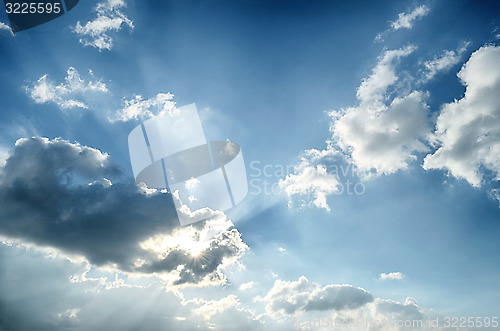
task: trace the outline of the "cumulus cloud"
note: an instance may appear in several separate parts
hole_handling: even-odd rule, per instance
[[[0,22],[0,31],[7,31],[11,33],[12,35],[14,34],[11,28],[6,24],[2,22]]]
[[[84,94],[89,92],[94,93],[107,93],[108,90],[105,84],[99,80],[91,80],[86,81],[80,77],[80,75],[76,69],[71,66],[67,71],[67,75],[62,83],[56,85],[49,79],[47,74],[38,79],[37,82],[26,87],[26,91],[35,103],[43,104],[44,103],[55,103],[60,109],[75,108],[88,108],[87,104],[82,99]],[[91,78],[93,77],[92,71],[89,71]]]
[[[345,310],[356,309],[374,300],[373,296],[362,288],[356,287],[349,285],[340,285],[332,284],[321,287],[319,284],[310,282],[306,277],[302,276],[296,281],[290,281],[276,280],[273,286],[267,294],[263,297],[258,296],[255,300],[261,302],[267,302],[266,311],[271,314],[291,315],[296,313],[312,311]]]
[[[131,29],[135,28],[132,21],[119,9],[126,7],[125,1],[121,0],[109,0],[98,3],[95,9],[97,16],[94,20],[88,22],[82,26],[79,20],[73,30],[80,38],[80,43],[86,46],[91,46],[96,48],[100,51],[105,50],[110,50],[113,46],[113,39],[109,33],[113,31],[119,31],[123,26],[127,26]]]
[[[398,81],[395,68],[397,60],[410,54],[414,51],[415,47],[409,46],[401,49],[387,51],[379,60],[371,75],[362,82],[357,91],[359,105],[338,111],[331,111],[332,122],[330,129],[332,133],[332,139],[341,152],[349,162],[363,172],[373,171],[377,174],[390,174],[402,169],[406,169],[409,162],[416,159],[416,152],[423,152],[429,150],[424,143],[430,133],[429,110],[425,100],[426,94],[416,91],[391,98],[394,93],[401,93],[397,91],[390,91],[389,88],[394,86]]]
[[[294,173],[279,181],[279,185],[290,198],[289,206],[293,205],[294,199],[300,198],[302,207],[307,204],[330,211],[327,201],[327,197],[343,190],[338,173],[332,173],[327,165],[343,161],[349,163],[347,167],[341,166],[341,172],[354,173],[359,177],[367,177],[374,174],[390,174],[402,169],[406,169],[411,161],[416,160],[418,152],[425,152],[429,149],[426,143],[431,133],[429,109],[426,103],[427,94],[419,91],[406,91],[399,86],[401,80],[396,71],[396,67],[399,60],[412,54],[417,47],[411,45],[400,49],[385,51],[378,61],[370,76],[364,79],[357,90],[358,105],[337,111],[328,112],[331,118],[330,131],[332,135],[326,142],[328,146],[324,149],[311,149],[304,152],[300,162],[295,168]],[[354,167],[349,172],[349,165]],[[335,165],[337,171],[339,166]]]
[[[400,280],[404,278],[404,277],[403,273],[399,272],[391,272],[389,273],[381,273],[379,277],[382,280]]]
[[[425,322],[438,315],[432,311],[420,307],[414,298],[408,297],[403,303],[374,297],[368,292],[361,288],[354,287],[350,285],[336,285],[332,284],[322,287],[315,283],[310,282],[303,276],[296,281],[289,282],[278,279],[265,297],[257,296],[254,300],[258,302],[267,302],[265,315],[277,321],[287,321],[289,328],[308,329],[318,328],[323,329],[335,329],[348,328],[354,330],[401,330],[405,329],[436,330]]]
[[[386,324],[379,328],[383,330],[406,329],[433,330],[435,329],[426,323],[426,319],[430,318],[433,314],[428,310],[419,307],[415,299],[408,296],[404,303],[397,302],[392,300],[386,300],[378,298],[369,306],[370,310],[368,314],[369,318],[374,321],[385,321]]]
[[[172,93],[158,93],[155,97],[148,99],[144,99],[141,95],[136,95],[133,99],[124,101],[124,107],[120,110],[119,110],[115,116],[108,119],[111,121],[122,121],[124,122],[137,119],[146,119],[160,114],[165,112],[172,111],[175,107],[175,102],[171,100],[175,97]]]
[[[472,54],[470,58],[457,75],[466,89],[464,96],[460,99],[444,105],[437,119],[435,132],[431,138],[431,142],[437,149],[425,157],[423,165],[424,169],[446,169],[452,176],[465,179],[472,185],[476,187],[481,186],[485,175],[491,174],[495,180],[500,180],[500,103],[498,99],[500,92],[500,46],[484,46]]]
[[[471,42],[466,42],[455,51],[451,50],[446,50],[441,54],[436,56],[431,60],[427,61],[423,63],[424,68],[422,81],[425,82],[430,80],[440,72],[446,71],[450,69],[457,64],[458,64],[463,54],[467,49],[470,43]]]
[[[109,267],[132,274],[156,275],[172,285],[189,285],[204,286],[222,284],[226,279],[223,270],[237,262],[247,248],[238,231],[232,228],[232,223],[220,212],[208,220],[188,227],[179,227],[174,205],[170,194],[137,186],[131,181],[120,181],[124,177],[121,169],[113,163],[108,155],[96,149],[58,139],[52,140],[39,137],[19,139],[0,170],[0,234],[42,246],[54,247],[66,253],[85,257],[93,265]]]

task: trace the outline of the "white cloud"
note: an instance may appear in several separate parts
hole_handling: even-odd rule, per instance
[[[357,97],[360,102],[359,106],[331,112],[332,121],[331,126],[332,138],[349,163],[353,163],[362,173],[374,170],[376,174],[389,174],[407,168],[409,162],[416,159],[415,152],[427,151],[427,147],[422,141],[426,140],[431,131],[428,117],[429,111],[425,101],[426,94],[416,91],[390,99],[389,88],[398,82],[395,67],[396,60],[412,53],[415,47],[409,46],[404,48],[385,52],[369,77],[364,80],[357,91]]]
[[[423,165],[424,169],[447,169],[452,176],[465,179],[472,185],[476,187],[480,187],[486,172],[491,172],[496,180],[500,180],[500,103],[498,97],[500,93],[500,47],[492,46],[484,46],[472,54],[467,63],[463,66],[458,75],[461,81],[466,87],[465,95],[461,99],[444,105],[436,123],[436,128],[431,141],[438,149],[425,157]]]
[[[327,330],[334,329],[371,330],[388,331],[414,329],[425,330],[437,330],[429,324],[429,319],[438,316],[434,311],[419,307],[415,299],[408,296],[404,303],[374,297],[368,292],[361,288],[354,287],[350,285],[336,285],[332,284],[321,287],[317,284],[310,282],[302,275],[299,280],[290,282],[277,280],[265,297],[257,296],[253,301],[260,302],[267,302],[265,316],[280,323],[285,321],[289,329],[314,329]]]
[[[288,196],[289,200],[288,205],[293,206],[296,199],[298,198],[299,207],[312,206],[330,211],[330,208],[327,202],[327,196],[328,196],[338,191],[339,183],[338,175],[334,174],[328,173],[324,162],[337,154],[329,144],[328,148],[323,150],[311,149],[304,151],[299,164],[294,167],[294,173],[287,176],[279,181],[279,186]]]
[[[349,285],[340,285],[332,284],[321,287],[319,284],[310,282],[306,277],[302,276],[296,281],[290,281],[276,280],[273,286],[267,294],[263,297],[259,296],[254,299],[258,302],[267,302],[266,310],[269,314],[292,315],[296,313],[311,311],[346,310],[358,308],[374,300],[373,296],[363,289]]]
[[[0,31],[7,31],[11,33],[12,35],[14,34],[11,28],[6,24],[2,22],[0,22]]]
[[[170,93],[158,93],[155,97],[145,100],[141,95],[136,95],[134,99],[124,101],[124,107],[113,117],[108,119],[111,121],[126,121],[138,119],[144,119],[158,115],[165,112],[172,111],[175,107],[175,102],[172,101],[174,95]]]
[[[244,291],[248,290],[253,287],[255,286],[256,282],[252,281],[244,283],[239,286],[239,290]]]
[[[230,307],[234,307],[240,305],[239,301],[235,295],[230,295],[226,297],[219,300],[214,300],[205,302],[202,306],[193,310],[193,313],[201,315],[204,319],[209,320],[216,314],[221,314]]]
[[[8,157],[8,148],[1,145],[0,146],[0,168],[2,168],[5,164]]]
[[[417,6],[413,11],[409,12],[403,12],[398,14],[398,19],[394,21],[390,22],[390,28],[383,32],[378,34],[375,39],[377,41],[382,41],[384,36],[391,31],[396,31],[402,29],[409,29],[413,28],[413,25],[416,20],[421,18],[427,15],[431,11],[426,5]]]
[[[470,44],[470,42],[466,42],[455,51],[451,50],[446,50],[441,55],[435,56],[433,60],[430,60],[423,63],[424,69],[423,74],[424,76],[422,80],[425,82],[431,79],[440,72],[449,70],[455,65],[459,63],[462,55]]]
[[[46,103],[53,102],[60,108],[64,109],[71,108],[82,108],[87,109],[88,107],[86,103],[75,98],[82,98],[84,93],[93,92],[107,93],[108,91],[106,86],[103,82],[94,80],[85,81],[80,76],[78,72],[75,68],[71,67],[67,70],[67,75],[64,81],[58,85],[55,84],[49,79],[47,74],[38,79],[36,83],[26,87],[26,90],[35,103]],[[91,78],[94,75],[89,70]]]
[[[491,198],[498,201],[500,204],[500,190],[498,189],[493,189],[488,192],[490,193],[488,193]]]
[[[314,206],[330,211],[330,207],[327,203],[327,196],[337,191],[337,187],[339,184],[337,176],[328,173],[324,165],[320,164],[312,165],[305,158],[296,169],[294,174],[287,175],[284,179],[280,180],[279,185],[291,199],[295,195],[304,196],[304,195],[311,196],[312,202]],[[290,200],[288,204],[292,205],[292,200]]]
[[[422,17],[426,16],[429,12],[429,8],[425,5],[417,6],[413,11],[405,13],[405,12],[398,14],[398,20],[391,22],[391,27],[393,30],[406,29],[411,29],[415,20]]]
[[[118,31],[125,25],[132,29],[134,28],[133,22],[126,15],[119,10],[127,5],[124,0],[108,0],[98,4],[95,9],[97,16],[94,20],[88,22],[82,26],[79,21],[77,23],[73,31],[80,37],[80,43],[86,46],[91,46],[96,48],[100,51],[105,50],[110,50],[113,46],[113,38],[108,34],[112,31]]]
[[[403,273],[399,272],[391,272],[389,273],[381,273],[379,277],[382,280],[400,280],[404,278],[404,277]]]

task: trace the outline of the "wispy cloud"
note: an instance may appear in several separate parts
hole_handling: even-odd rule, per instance
[[[145,99],[140,95],[136,95],[132,100],[124,100],[124,105],[122,109],[118,111],[116,115],[109,118],[110,121],[121,121],[125,122],[131,120],[140,119],[144,119],[166,112],[173,110],[175,107],[175,102],[173,101],[174,95],[170,93],[159,93],[154,97],[149,99]]]
[[[385,31],[377,35],[375,39],[377,41],[382,41],[385,35],[392,31],[396,31],[402,29],[412,29],[415,21],[427,15],[430,11],[429,7],[425,5],[421,5],[411,10],[413,11],[399,13],[398,18],[394,21],[390,22],[390,27]]]
[[[67,71],[67,75],[62,83],[58,84],[54,84],[49,78],[47,74],[39,78],[37,82],[26,87],[26,91],[35,103],[55,103],[60,109],[75,108],[88,108],[87,104],[83,101],[81,99],[86,92],[97,92],[104,93],[108,92],[106,85],[99,80],[92,80],[86,81],[81,78],[78,72],[75,68],[70,67]],[[90,76],[93,77],[92,71],[89,71]]]
[[[214,315],[223,313],[223,312],[232,307],[236,307],[240,305],[239,301],[235,295],[228,295],[228,296],[219,300],[213,300],[204,302],[203,306],[195,309],[193,313],[200,315],[206,320],[210,320]]]
[[[14,34],[11,28],[6,24],[2,22],[0,22],[0,31],[7,31],[11,33],[13,36]]]
[[[337,175],[328,173],[325,165],[319,163],[315,163],[313,159],[307,157],[307,150],[305,155],[302,159],[301,163],[296,167],[293,174],[289,174],[285,178],[280,180],[279,185],[289,197],[289,206],[293,206],[293,197],[297,196],[302,197],[307,197],[315,207],[324,209],[330,212],[330,208],[327,202],[327,196],[332,194],[338,190],[339,181]],[[306,200],[303,200],[299,203],[302,205],[307,204]]]
[[[382,273],[379,275],[379,279],[384,280],[402,280],[404,277],[403,273],[399,272],[391,272],[389,273]]]
[[[256,282],[252,281],[244,283],[239,286],[239,290],[244,291],[248,290],[253,287],[255,286]]]
[[[459,63],[461,58],[463,54],[467,49],[471,42],[466,42],[456,50],[446,50],[441,54],[436,56],[431,60],[427,61],[423,63],[424,68],[422,82],[428,81],[435,77],[439,72],[447,71]]]
[[[390,23],[390,25],[393,30],[406,29],[411,29],[415,20],[421,18],[425,16],[429,13],[429,9],[426,5],[417,6],[413,11],[400,13],[398,15],[398,19]]]
[[[96,48],[100,51],[105,50],[110,50],[113,46],[113,39],[109,33],[113,31],[119,31],[123,26],[127,26],[131,29],[134,29],[133,21],[128,18],[120,9],[126,7],[125,1],[121,0],[108,0],[98,4],[95,9],[97,16],[94,20],[87,22],[83,27],[79,21],[78,21],[73,31],[80,37],[80,43],[86,46],[91,46]]]
[[[4,146],[0,145],[0,168],[4,166],[8,157],[8,148]]]

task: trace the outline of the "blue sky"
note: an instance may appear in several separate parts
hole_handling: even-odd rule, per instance
[[[161,1],[106,0],[80,2],[74,9],[53,21],[13,35],[9,30],[7,14],[0,12],[0,133],[0,330],[65,329],[75,330],[126,329],[300,329],[296,321],[409,320],[439,318],[443,329],[446,316],[491,317],[499,316],[500,190],[500,5],[494,1],[421,2],[417,1]],[[163,107],[170,108],[195,102],[208,140],[231,140],[242,146],[250,192],[241,204],[200,224],[179,228],[167,193],[151,194],[135,184],[127,146],[128,133],[145,118],[159,116]],[[191,253],[202,237],[204,247],[200,255]],[[371,329],[352,325],[352,329]]]

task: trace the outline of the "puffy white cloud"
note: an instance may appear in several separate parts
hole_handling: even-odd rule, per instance
[[[366,315],[367,319],[375,322],[373,326],[383,330],[406,330],[410,329],[419,330],[435,330],[435,328],[428,324],[428,319],[433,315],[431,311],[419,307],[415,299],[409,297],[402,303],[391,300],[386,300],[378,298],[367,307],[369,310]],[[376,320],[381,325],[377,327]]]
[[[0,31],[7,31],[11,33],[13,36],[13,32],[11,28],[6,24],[2,22],[0,22]]]
[[[427,61],[423,63],[424,68],[423,73],[423,77],[422,81],[427,81],[431,79],[440,72],[448,70],[460,62],[461,57],[466,50],[470,43],[471,42],[466,42],[455,51],[451,50],[446,50],[441,54],[436,56],[431,60]]]
[[[427,15],[431,11],[426,5],[417,6],[413,11],[409,12],[403,12],[398,14],[398,19],[390,23],[392,30],[407,29],[411,29],[415,20],[423,17]]]
[[[404,48],[385,52],[369,77],[364,80],[357,91],[357,96],[360,103],[358,106],[331,112],[332,121],[331,126],[332,138],[334,142],[348,161],[356,166],[361,172],[375,171],[376,174],[389,174],[407,168],[409,162],[416,159],[415,152],[423,152],[429,150],[424,143],[431,131],[428,117],[429,113],[428,107],[425,101],[426,94],[416,91],[392,99],[388,89],[398,82],[395,66],[398,59],[412,53],[415,47],[409,46]]]
[[[124,0],[108,0],[97,4],[95,10],[98,16],[93,20],[87,22],[83,27],[79,21],[78,21],[73,31],[80,37],[80,43],[86,46],[91,46],[96,48],[100,51],[105,50],[110,50],[113,46],[113,38],[108,34],[112,31],[118,31],[125,25],[132,29],[134,28],[133,21],[130,20],[120,9],[127,6]]]
[[[381,273],[379,277],[382,280],[400,280],[404,278],[404,274],[400,272],[392,272],[388,273]]]
[[[428,151],[427,141],[431,131],[428,107],[425,100],[428,94],[417,91],[404,92],[399,87],[400,80],[396,72],[396,67],[398,60],[411,54],[417,48],[411,45],[400,49],[386,51],[380,58],[370,76],[364,79],[357,90],[358,106],[346,108],[339,111],[332,111],[328,114],[332,119],[330,127],[332,137],[326,141],[327,147],[321,150],[313,149],[305,151],[293,173],[280,180],[279,185],[290,198],[289,205],[293,205],[294,198],[301,197],[301,205],[306,205],[307,196],[310,201],[310,205],[330,211],[327,201],[327,196],[342,191],[338,173],[329,172],[327,164],[338,162],[342,158],[354,167],[353,172],[362,177],[372,174],[390,174],[402,169],[406,169],[409,163],[417,158],[416,153]]]
[[[172,111],[175,107],[175,103],[173,100],[174,95],[170,93],[158,93],[155,97],[148,99],[144,99],[141,95],[136,95],[133,99],[124,101],[124,107],[113,117],[109,118],[110,121],[126,121],[138,119],[146,119],[160,114],[164,112]]]
[[[156,191],[146,192],[132,182],[119,181],[123,174],[119,166],[114,165],[109,156],[96,149],[58,139],[52,140],[43,137],[19,139],[0,170],[0,233],[10,238],[16,238],[42,246],[51,246],[65,253],[82,256],[94,265],[139,275],[156,275],[170,285],[179,286],[206,286],[219,285],[226,282],[225,269],[238,263],[247,246],[241,239],[241,235],[223,213],[216,214],[209,220],[185,227],[180,227],[171,195]]]
[[[494,46],[484,46],[472,54],[470,58],[457,75],[466,87],[465,95],[461,99],[444,105],[437,119],[436,129],[431,140],[437,150],[425,157],[423,165],[424,169],[446,169],[453,176],[467,180],[472,186],[479,187],[486,173],[490,171],[496,180],[500,180],[500,103],[498,97],[500,93],[500,47]]]
[[[306,277],[302,276],[296,281],[290,281],[276,280],[273,286],[265,297],[257,296],[254,301],[263,302],[267,302],[266,311],[270,314],[291,315],[297,312],[339,310],[349,310],[361,307],[374,300],[373,296],[363,289],[349,285],[340,285],[332,284],[321,287],[319,284],[310,282]]]
[[[85,102],[75,98],[82,98],[85,93],[91,92],[98,93],[96,92],[104,93],[108,92],[106,85],[99,80],[94,80],[90,79],[88,82],[82,79],[76,69],[71,66],[67,71],[67,75],[62,83],[57,85],[50,81],[47,74],[39,78],[37,82],[26,87],[26,91],[35,103],[46,103],[53,102],[60,108],[64,109],[71,108],[82,108],[87,109],[88,107]],[[90,71],[90,76],[93,76],[92,71]]]
[[[278,322],[286,321],[288,329],[318,329],[325,330],[330,329],[373,330],[387,331],[415,329],[422,330],[437,330],[429,324],[429,319],[438,315],[433,311],[419,307],[415,299],[408,297],[403,304],[397,301],[375,298],[362,288],[357,288],[350,285],[328,285],[321,287],[317,284],[309,282],[303,275],[298,281],[289,282],[277,280],[265,297],[257,296],[254,300],[258,302],[267,302],[265,315]]]

